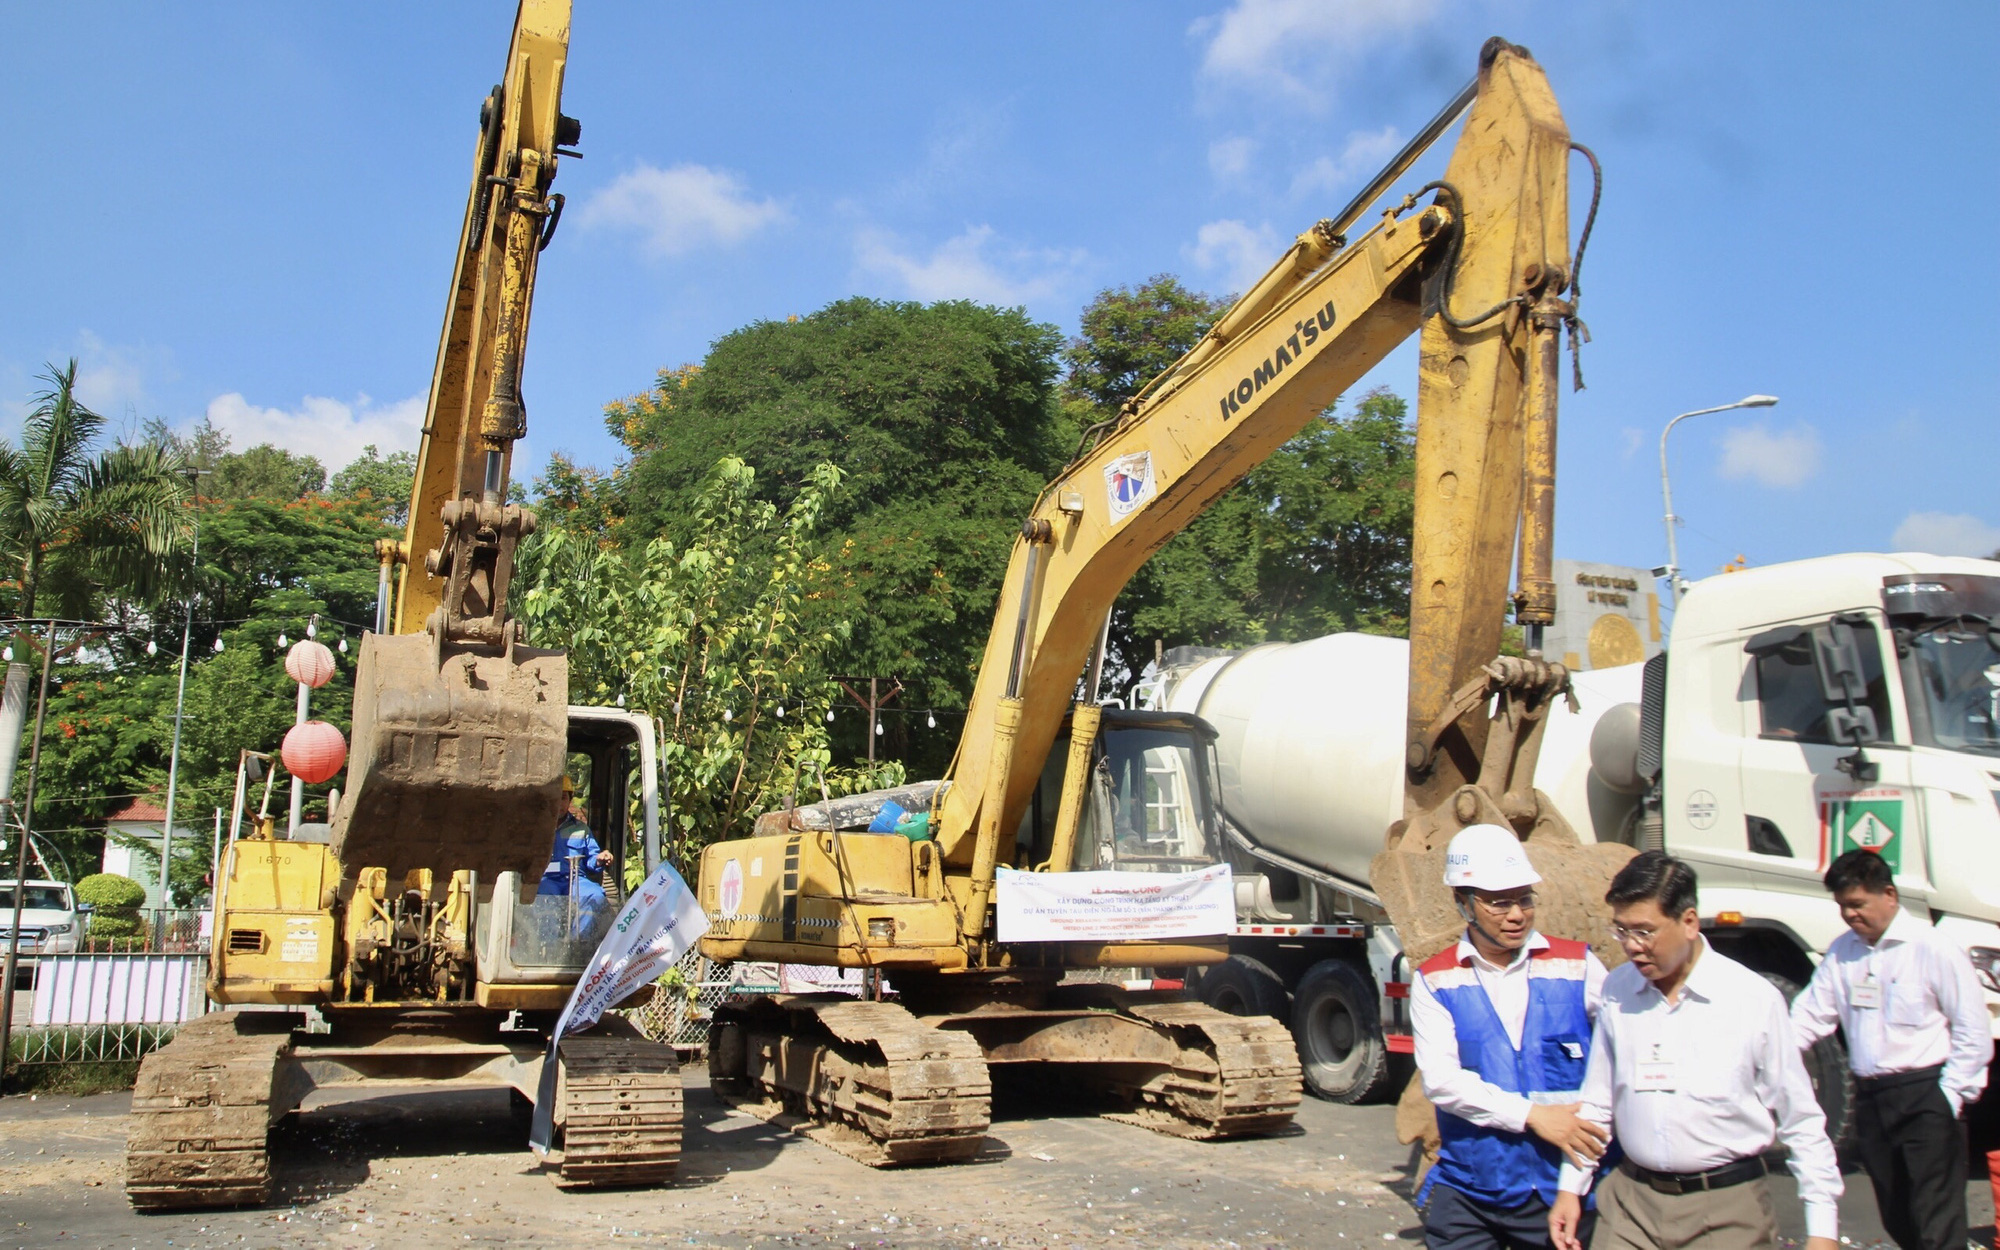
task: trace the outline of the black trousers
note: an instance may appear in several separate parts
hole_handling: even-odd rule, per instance
[[[1871,1180],[1884,1228],[1902,1250],[1959,1250],[1968,1242],[1966,1201],[1967,1167],[1965,1134],[1938,1082],[1940,1069],[1934,1068],[1885,1078],[1857,1079],[1856,1151]]]
[[[1549,1207],[1538,1198],[1532,1198],[1520,1208],[1504,1209],[1487,1206],[1442,1183],[1432,1186],[1423,1214],[1427,1250],[1549,1250],[1551,1243],[1548,1226]],[[1595,1210],[1585,1210],[1579,1221],[1577,1240],[1588,1247],[1596,1219]]]

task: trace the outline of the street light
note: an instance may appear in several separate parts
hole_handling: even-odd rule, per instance
[[[1677,608],[1683,582],[1678,561],[1675,526],[1679,519],[1674,515],[1668,474],[1667,439],[1675,425],[1690,417],[1737,409],[1774,406],[1780,401],[1775,396],[1754,394],[1733,403],[1682,413],[1668,422],[1662,433],[1660,441],[1660,469],[1665,513],[1664,518],[1669,558],[1665,570],[1673,606]]]
[[[170,857],[176,808],[177,782],[193,611],[199,568],[199,514],[198,477],[211,474],[209,470],[193,470],[189,474],[194,520],[183,635],[173,727],[172,743],[160,856],[159,877],[159,910],[156,914],[159,934],[164,939],[165,912],[170,906]],[[214,649],[221,651],[221,642],[219,634]]]

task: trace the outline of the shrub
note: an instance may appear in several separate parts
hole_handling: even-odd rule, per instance
[[[139,883],[119,874],[99,873],[84,878],[75,885],[74,892],[78,902],[94,906],[88,929],[89,936],[97,938],[126,938],[139,936],[144,930],[138,912],[146,897],[144,889]]]
[[[144,888],[137,882],[118,874],[98,873],[83,878],[73,889],[78,902],[91,904],[98,909],[100,914],[105,911],[135,911],[144,904],[146,896]]]

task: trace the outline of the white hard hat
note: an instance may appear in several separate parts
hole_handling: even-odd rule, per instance
[[[1451,889],[1467,888],[1491,891],[1515,889],[1539,883],[1542,879],[1533,867],[1520,840],[1511,829],[1492,824],[1476,824],[1465,828],[1453,837],[1446,850],[1444,880]]]

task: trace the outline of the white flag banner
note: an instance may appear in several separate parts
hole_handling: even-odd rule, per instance
[[[1004,942],[1061,941],[1119,941],[1219,935],[1232,932],[1235,922],[1233,879],[1229,864],[1218,864],[1192,873],[1161,873],[1123,871],[1027,872],[999,867],[996,885],[999,939]]]
[[[529,1144],[539,1156],[547,1153],[553,1134],[553,1106],[557,1085],[557,1048],[562,1037],[594,1025],[606,1011],[658,977],[692,947],[708,927],[708,919],[682,877],[665,861],[633,893],[607,931],[555,1024],[541,1074]]]

